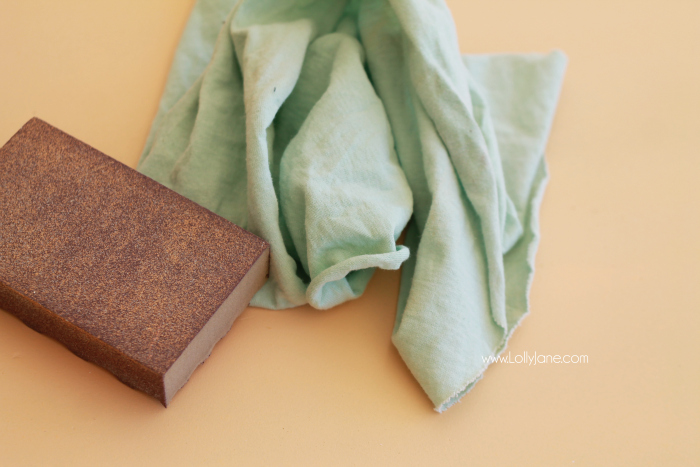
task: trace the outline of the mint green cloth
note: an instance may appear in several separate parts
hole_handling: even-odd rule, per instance
[[[360,296],[376,268],[397,269],[404,263],[393,342],[439,412],[459,400],[484,373],[487,358],[501,352],[514,328],[528,311],[528,295],[538,238],[538,210],[547,176],[544,151],[565,68],[564,54],[461,56],[450,11],[441,1],[401,0],[296,0],[200,0],[195,6],[178,49],[156,119],[138,167],[140,171],[272,243],[271,279],[252,300],[255,306],[278,309],[307,304],[323,310]],[[395,243],[408,223],[405,246]]]

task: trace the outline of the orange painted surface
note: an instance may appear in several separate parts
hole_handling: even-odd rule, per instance
[[[541,213],[542,239],[532,294],[532,311],[509,343],[510,354],[588,355],[587,364],[495,364],[461,403],[438,416],[390,343],[400,273],[379,272],[362,298],[324,313],[303,307],[285,312],[249,308],[166,410],[157,401],[126,387],[105,371],[72,355],[57,343],[34,332],[7,313],[0,312],[0,465],[418,465],[695,465],[700,462],[700,339],[700,182],[700,63],[698,59],[700,3],[690,1],[472,2],[450,1],[464,53],[565,50],[570,62],[548,149],[551,178]],[[38,116],[132,167],[136,164],[158,104],[172,57],[193,1],[189,0],[47,1],[0,2],[0,145],[33,116]]]

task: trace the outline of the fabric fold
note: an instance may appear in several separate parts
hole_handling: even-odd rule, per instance
[[[307,304],[323,310],[361,295],[376,268],[397,269],[404,263],[393,343],[439,412],[454,404],[482,376],[489,358],[501,352],[517,323],[528,311],[527,299],[538,238],[538,210],[546,178],[544,151],[567,60],[559,51],[551,54],[460,56],[453,20],[445,3],[390,0],[296,1],[200,0],[195,6],[177,52],[158,113],[138,167],[140,171],[269,241],[273,249],[270,278],[252,304],[277,309]],[[404,247],[395,243],[408,224]]]

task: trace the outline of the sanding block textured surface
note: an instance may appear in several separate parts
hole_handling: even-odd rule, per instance
[[[265,241],[207,210],[145,176],[44,122],[35,118],[24,125],[0,151],[0,307],[15,314],[32,328],[56,338],[78,355],[105,367],[123,381],[164,401],[162,390],[163,376],[269,246]]]

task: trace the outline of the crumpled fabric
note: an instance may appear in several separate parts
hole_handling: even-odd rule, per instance
[[[438,411],[445,410],[461,398],[482,375],[492,357],[502,352],[509,336],[528,311],[528,297],[538,239],[538,211],[547,177],[544,152],[567,61],[562,53],[510,55],[460,55],[452,14],[441,0],[200,0],[194,7],[174,60],[160,107],[138,167],[141,172],[270,242],[272,255],[269,282],[253,297],[253,306],[279,309],[308,304],[322,310],[361,296],[375,269],[403,269],[392,341]],[[403,245],[396,242],[406,229]]]

